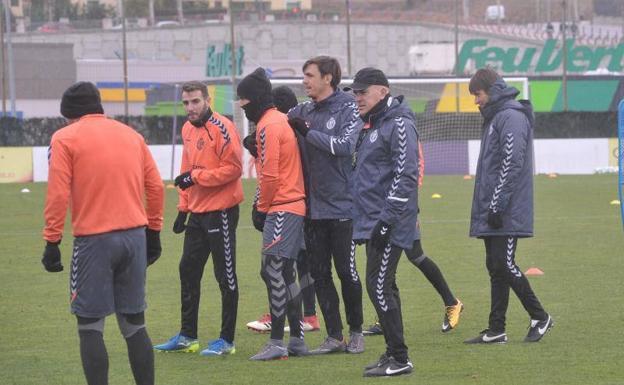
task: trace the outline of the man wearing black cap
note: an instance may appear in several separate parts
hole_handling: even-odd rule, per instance
[[[145,268],[159,258],[161,250],[159,233],[162,227],[164,194],[163,184],[158,170],[144,139],[131,128],[104,116],[99,92],[93,83],[79,82],[68,88],[63,95],[61,103],[61,114],[69,120],[69,125],[53,133],[49,150],[49,169],[45,211],[45,228],[43,233],[46,244],[42,260],[45,269],[50,272],[59,272],[63,270],[59,245],[61,241],[67,208],[71,206],[74,241],[70,275],[70,295],[71,311],[77,318],[81,358],[88,385],[108,384],[108,356],[103,338],[105,317],[115,312],[120,330],[126,341],[130,363],[137,384],[154,384],[154,360],[150,339],[145,328]]]
[[[274,107],[271,94],[271,86],[263,68],[258,68],[239,83],[237,90],[240,106],[249,120],[256,123],[257,163],[258,184],[252,214],[252,221],[255,228],[263,233],[261,275],[267,287],[272,326],[270,340],[251,360],[264,360],[284,359],[291,355],[304,355],[308,351],[303,339],[300,290],[296,283],[294,266],[302,240],[302,228],[305,211],[305,196],[300,155],[296,137],[288,123],[287,117]],[[290,324],[290,339],[287,347],[283,346],[284,323],[287,316]]]
[[[403,334],[403,326],[399,294],[395,279],[396,270],[402,251],[411,249],[419,237],[417,225],[418,188],[418,135],[416,130],[414,114],[404,102],[402,96],[394,98],[390,94],[388,79],[383,72],[374,68],[365,68],[358,71],[350,88],[354,94],[364,127],[358,138],[353,159],[354,163],[354,226],[353,237],[359,243],[365,243],[367,259],[366,274],[367,291],[381,323],[386,343],[386,350],[377,362],[366,367],[363,376],[391,376],[411,373],[414,367],[409,360]]]
[[[360,353],[364,351],[362,299],[362,287],[355,263],[355,245],[352,241],[352,199],[350,183],[352,171],[351,158],[356,139],[362,125],[352,96],[337,88],[341,80],[341,69],[337,59],[327,56],[319,56],[307,60],[302,67],[304,88],[311,101],[300,104],[289,112],[290,122],[303,140],[303,154],[308,208],[305,226],[305,236],[311,271],[319,304],[326,326],[327,336],[323,343],[310,353],[323,354],[339,352]],[[332,278],[332,260],[336,272],[340,280],[349,334],[348,342],[343,333],[343,326],[340,311],[340,299]]]

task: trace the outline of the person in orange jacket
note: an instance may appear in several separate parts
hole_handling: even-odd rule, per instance
[[[137,384],[154,384],[154,357],[144,319],[146,266],[155,262],[161,255],[160,235],[163,219],[164,191],[161,177],[144,139],[130,127],[108,118],[104,114],[98,89],[90,82],[77,82],[64,92],[61,103],[61,113],[70,123],[53,134],[49,150],[49,173],[44,215],[45,225],[43,236],[47,243],[43,254],[42,263],[48,272],[59,272],[63,270],[59,246],[61,242],[67,209],[70,205],[74,240],[70,277],[70,295],[71,311],[77,318],[81,357],[85,376],[89,385],[108,384],[108,356],[103,338],[105,316],[116,313],[119,328],[127,343],[129,361]]]
[[[178,215],[173,226],[174,233],[185,232],[183,251],[179,267],[181,287],[181,330],[168,341],[153,348],[160,351],[195,352],[199,349],[197,328],[202,276],[209,254],[213,256],[214,275],[219,285],[222,304],[220,336],[208,342],[208,346],[199,353],[204,356],[221,356],[235,353],[234,339],[239,295],[236,271],[236,232],[239,216],[239,205],[243,199],[242,180],[242,149],[237,129],[231,121],[210,108],[210,99],[206,85],[196,80],[182,85],[182,102],[189,119],[182,128],[183,150],[180,175],[175,178],[175,185],[179,187]]]
[[[303,233],[303,220],[306,210],[303,174],[298,142],[285,114],[281,113],[274,107],[271,92],[271,84],[266,76],[264,69],[258,68],[239,83],[237,90],[240,106],[248,119],[256,124],[257,163],[258,186],[252,212],[252,221],[255,228],[263,233],[261,271],[261,276],[267,287],[272,324],[270,340],[251,360],[262,360],[285,359],[290,355],[305,355],[308,351],[303,338],[301,296],[299,288],[296,283],[295,264],[302,241]],[[283,346],[284,326],[286,316],[290,326],[290,339],[287,347]]]
[[[316,304],[314,282],[310,272],[307,250],[306,251],[305,242],[302,243],[296,263],[297,275],[302,297],[303,311],[303,328],[305,332],[320,330],[320,326],[316,312]],[[299,103],[293,90],[285,85],[272,88],[271,92],[274,104],[277,110],[285,114]],[[247,328],[255,332],[264,333],[270,332],[271,328],[271,317],[270,312],[262,315],[256,320],[251,321],[246,324]],[[256,161],[257,155],[256,131],[253,131],[243,139],[243,145]],[[289,327],[285,327],[285,331],[289,331]]]

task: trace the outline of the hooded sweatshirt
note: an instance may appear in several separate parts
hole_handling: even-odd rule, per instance
[[[501,78],[489,90],[489,101],[481,110],[484,120],[482,128],[482,138],[476,174],[471,216],[470,237],[498,236],[506,236],[529,237],[533,235],[533,126],[534,122],[532,106],[529,101],[515,101],[519,91],[512,87],[508,87]],[[493,229],[486,223],[489,211],[502,214],[503,226],[498,229]]]

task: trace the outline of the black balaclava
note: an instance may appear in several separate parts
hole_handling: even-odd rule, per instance
[[[246,99],[250,102],[242,107],[247,118],[251,121],[257,124],[264,113],[267,109],[274,107],[273,100],[271,93],[271,83],[267,77],[264,69],[259,67],[253,72],[245,77],[239,84],[237,88],[237,94],[240,99]]]

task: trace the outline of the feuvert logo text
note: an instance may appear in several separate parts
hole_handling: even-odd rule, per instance
[[[538,73],[558,71],[562,65],[563,48],[557,45],[558,41],[554,39],[547,40],[538,56],[538,48],[533,47],[521,49],[517,47],[505,48],[494,46],[488,46],[488,39],[471,39],[464,43],[460,52],[458,63],[460,72],[464,72],[469,60],[474,60],[476,68],[482,68],[486,66],[493,66],[503,73],[526,72]],[[605,66],[609,71],[616,72],[623,71],[622,59],[624,55],[624,44],[621,43],[613,47],[593,47],[582,45],[575,45],[574,39],[568,39],[566,43],[567,47],[567,72],[579,72],[592,71]]]

